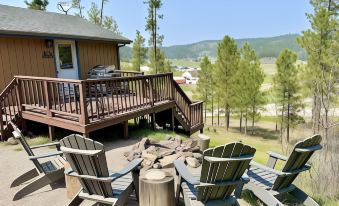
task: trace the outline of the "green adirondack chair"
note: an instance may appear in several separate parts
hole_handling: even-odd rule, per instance
[[[143,160],[141,159],[136,159],[131,162],[123,169],[114,173],[109,173],[107,165],[104,147],[101,143],[92,140],[78,135],[71,135],[64,138],[60,141],[61,146],[61,150],[64,154],[71,167],[71,168],[64,172],[70,176],[77,177],[81,184],[82,188],[79,192],[69,204],[70,205],[80,205],[82,201],[86,199],[110,205],[123,205],[133,190],[137,189],[137,174],[136,170]],[[136,196],[138,193],[136,190]]]
[[[245,185],[245,189],[249,189],[261,200],[267,205],[272,206],[270,205],[280,206],[285,205],[277,199],[282,194],[289,193],[302,202],[305,206],[318,206],[318,204],[310,197],[300,189],[293,184],[292,183],[300,173],[309,170],[311,166],[307,164],[307,162],[315,151],[322,148],[320,144],[322,137],[319,135],[315,135],[297,143],[294,148],[289,157],[284,156],[273,152],[268,152],[269,158],[266,166],[257,163],[253,161],[247,173],[250,178],[250,182]],[[275,170],[274,168],[278,159],[286,162],[281,171]]]
[[[52,146],[56,146],[58,150],[60,145],[59,142],[49,143],[47,144],[34,146],[30,147],[27,142],[24,136],[18,127],[14,123],[10,122],[13,129],[13,134],[15,138],[19,141],[26,152],[29,158],[33,163],[35,167],[16,178],[12,183],[10,187],[15,187],[32,179],[38,176],[38,178],[26,185],[17,192],[13,198],[13,200],[17,200],[47,185],[51,185],[55,182],[64,178],[64,166],[65,160],[62,156],[62,152],[57,150],[57,151],[41,155],[35,155],[33,150],[40,148]],[[41,162],[39,160],[49,157],[55,157],[53,159]]]
[[[239,205],[236,199],[242,191],[238,191],[234,196],[233,191],[240,185],[245,183],[250,180],[244,175],[244,173],[253,157],[256,149],[242,143],[236,142],[205,150],[203,153],[203,159],[201,173],[195,176],[190,173],[186,167],[183,161],[177,159],[174,163],[176,170],[179,174],[179,179],[177,189],[177,204],[179,201],[180,192],[183,194],[184,200],[186,206],[192,205],[193,206],[205,206],[209,205],[214,206],[235,205]]]

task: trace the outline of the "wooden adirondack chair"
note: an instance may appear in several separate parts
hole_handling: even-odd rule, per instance
[[[53,183],[63,178],[64,178],[64,165],[65,159],[61,156],[63,152],[57,151],[41,155],[36,155],[32,152],[35,149],[52,146],[56,146],[59,151],[59,145],[60,146],[59,142],[49,143],[47,144],[34,146],[30,147],[21,132],[18,128],[14,123],[10,122],[13,129],[13,134],[16,139],[19,140],[24,149],[27,153],[30,160],[34,163],[35,167],[16,178],[12,183],[10,187],[15,187],[31,179],[40,175],[40,177],[32,182],[28,184],[18,191],[13,198],[13,200],[17,200],[45,186]],[[57,157],[52,160],[39,163],[39,159],[50,157],[55,156]]]
[[[296,177],[302,172],[309,170],[311,166],[307,164],[307,162],[315,151],[322,148],[320,144],[322,137],[319,135],[315,135],[297,143],[296,144],[292,152],[288,158],[282,155],[272,152],[268,152],[269,158],[266,166],[257,163],[253,161],[247,174],[250,178],[250,182],[245,185],[245,189],[249,189],[261,200],[267,205],[272,206],[270,205],[280,206],[285,205],[276,198],[282,194],[289,193],[298,199],[301,200],[304,205],[308,206],[319,206],[315,201],[296,186],[292,184]],[[280,171],[274,169],[274,168],[278,159],[286,162],[282,170]]]
[[[79,135],[71,135],[64,138],[60,141],[61,146],[61,150],[64,154],[71,167],[70,169],[65,171],[68,175],[76,177],[79,179],[82,188],[70,203],[69,205],[78,205],[85,199],[112,205],[123,205],[133,190],[133,189],[137,190],[137,174],[136,170],[143,160],[141,159],[136,159],[131,162],[123,169],[114,173],[109,173],[107,165],[104,147],[101,143],[83,137]],[[136,191],[136,195],[138,195],[138,191]]]
[[[231,205],[239,205],[236,199],[232,194],[237,186],[238,186],[250,180],[243,175],[254,155],[256,149],[238,142],[236,142],[205,150],[203,153],[203,158],[201,174],[197,176],[193,176],[186,167],[183,161],[177,159],[174,163],[176,169],[179,174],[179,182],[177,190],[177,204],[179,201],[180,192],[183,192],[184,201],[186,206],[190,205],[195,206],[212,205],[216,206]],[[241,191],[237,191],[236,197],[240,195]]]

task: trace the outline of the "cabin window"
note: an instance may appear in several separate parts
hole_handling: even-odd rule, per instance
[[[59,59],[60,69],[73,69],[72,51],[71,44],[58,44],[59,55]]]

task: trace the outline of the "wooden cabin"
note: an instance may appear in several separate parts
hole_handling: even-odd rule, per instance
[[[94,66],[99,65],[114,65],[116,69],[120,69],[119,52],[120,47],[132,41],[111,31],[91,23],[86,20],[76,16],[27,9],[9,6],[0,5],[0,92],[12,80],[15,75],[24,75],[46,77],[53,77],[69,79],[85,79],[89,70]]]
[[[145,75],[139,72],[125,71],[120,70],[119,48],[131,42],[130,40],[89,22],[79,17],[0,5],[0,140],[6,140],[11,134],[10,122],[15,122],[25,130],[26,120],[37,122],[48,125],[50,139],[54,139],[54,128],[57,127],[70,130],[88,137],[91,132],[117,124],[122,124],[124,129],[124,136],[128,137],[128,120],[148,116],[155,129],[156,125],[166,128],[169,124],[172,129],[180,127],[190,134],[203,129],[203,122],[202,113],[203,103],[191,101],[180,87],[173,79],[173,73],[150,75]],[[97,65],[115,65],[117,76],[103,79],[87,79],[88,70]]]

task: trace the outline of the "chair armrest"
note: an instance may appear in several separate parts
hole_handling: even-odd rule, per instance
[[[278,159],[280,160],[287,161],[288,158],[287,157],[271,151],[268,151],[267,153],[269,156],[269,158],[266,164],[266,166],[271,167],[269,168],[274,168]]]
[[[114,180],[125,175],[130,172],[136,168],[141,164],[143,160],[142,158],[137,158],[139,159],[135,159],[132,161],[125,167],[121,170],[117,172],[112,173],[108,176],[111,178],[113,178],[113,180]]]
[[[241,178],[240,178],[243,183],[245,184],[249,182],[250,180],[249,176],[245,173],[244,173]]]
[[[50,143],[39,145],[33,146],[29,148],[34,149],[40,148],[52,146],[60,147],[60,143],[58,142],[54,142]]]
[[[267,154],[271,157],[275,157],[273,158],[279,159],[285,161],[287,161],[288,157],[285,156],[272,151],[268,151]]]
[[[53,156],[58,156],[63,154],[63,152],[61,151],[56,151],[58,152],[49,153],[41,155],[39,155],[29,156],[30,161],[31,160],[35,160],[38,159],[45,158]]]
[[[189,172],[186,166],[182,160],[175,160],[174,163],[175,168],[179,174],[184,180],[193,185],[197,185],[200,184],[200,181]]]

